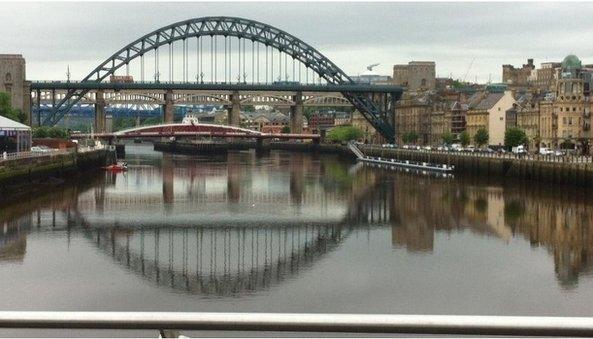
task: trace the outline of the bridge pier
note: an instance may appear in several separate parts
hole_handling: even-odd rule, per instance
[[[238,91],[234,91],[232,95],[230,97],[231,105],[227,108],[228,110],[228,115],[227,124],[231,126],[239,126],[240,124],[240,102],[239,93]]]
[[[255,148],[256,154],[263,154],[270,151],[270,141],[269,139],[265,139],[260,138],[256,139],[256,146]]]
[[[101,89],[96,92],[95,114],[94,129],[96,133],[104,133],[106,124],[106,116],[105,111],[106,103],[104,97],[104,93]]]
[[[37,110],[36,114],[37,116],[37,127],[40,127],[42,123],[41,120],[41,91],[38,89],[36,92],[36,96],[37,104],[36,102]]]
[[[174,170],[173,157],[171,154],[163,153],[162,164],[162,194],[163,198],[164,208],[168,215],[172,210],[174,202]]]
[[[174,121],[174,111],[173,94],[172,90],[167,90],[165,94],[165,103],[163,107],[164,117],[164,123],[173,123]]]
[[[296,134],[301,134],[303,130],[303,105],[302,92],[299,91],[293,98],[295,105],[290,107],[290,129],[291,133]]]

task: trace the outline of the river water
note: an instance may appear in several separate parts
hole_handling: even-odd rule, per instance
[[[263,156],[248,151],[213,157],[162,154],[153,151],[151,145],[128,145],[126,161],[131,165],[126,173],[96,173],[22,197],[17,201],[3,201],[0,212],[0,310],[325,312],[439,314],[593,316],[593,282],[593,198],[579,189],[522,182],[503,182],[485,178],[446,178],[368,167],[334,156],[273,151]]]

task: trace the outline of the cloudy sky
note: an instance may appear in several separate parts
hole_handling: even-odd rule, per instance
[[[484,82],[491,76],[493,81],[500,81],[502,64],[508,63],[519,66],[531,56],[537,64],[548,61],[559,61],[569,53],[577,54],[585,63],[593,63],[593,26],[591,22],[593,3],[555,3],[551,2],[497,3],[310,3],[290,2],[286,3],[254,2],[231,3],[167,2],[105,2],[41,3],[0,3],[0,53],[22,53],[27,61],[28,79],[63,79],[69,64],[73,80],[82,78],[101,62],[123,46],[141,36],[160,27],[189,18],[215,15],[236,16],[257,20],[287,31],[315,47],[348,73],[354,75],[364,72],[366,64],[381,63],[376,70],[381,74],[391,74],[393,64],[406,63],[411,60],[434,60],[437,65],[437,76],[462,78],[471,64],[467,78]]]

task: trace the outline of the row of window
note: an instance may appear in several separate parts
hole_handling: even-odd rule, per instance
[[[560,107],[559,109],[562,113],[562,111],[569,112],[571,111],[571,107],[564,107],[566,108]],[[576,112],[577,108],[576,107],[572,107],[572,111],[575,112]]]

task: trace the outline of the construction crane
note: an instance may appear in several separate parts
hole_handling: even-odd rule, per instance
[[[462,82],[465,82],[467,76],[475,60],[475,56],[471,61],[466,71],[462,80]]]
[[[377,63],[373,64],[366,66],[366,69],[371,72],[373,69],[375,67],[379,65],[380,65],[380,63]]]

